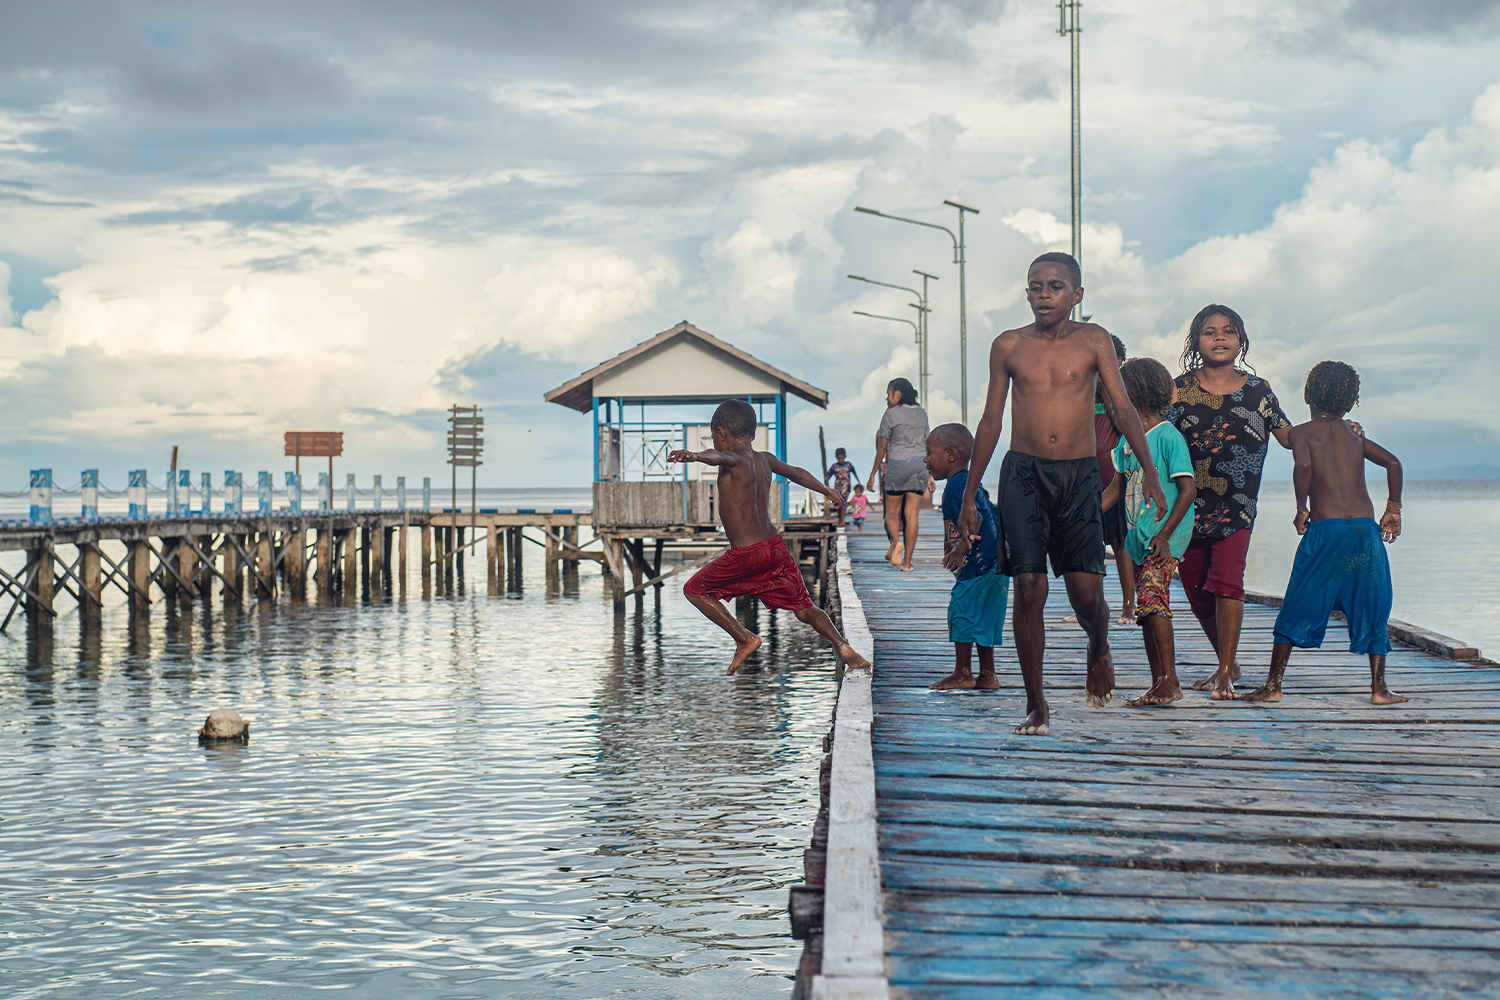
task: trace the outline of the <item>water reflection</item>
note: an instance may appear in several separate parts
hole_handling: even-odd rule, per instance
[[[780,613],[758,615],[766,643],[741,676],[723,676],[731,647],[667,583],[615,617],[594,565],[563,572],[560,589],[490,595],[453,569],[439,577],[439,600],[401,600],[401,585],[377,586],[368,605],[291,601],[158,601],[147,613],[116,605],[91,618],[74,614],[0,641],[0,749],[13,764],[0,779],[8,823],[0,837],[0,915],[12,933],[0,946],[8,996],[118,995],[146,989],[166,998],[351,987],[371,996],[551,996],[566,983],[581,995],[736,998],[787,995],[798,952],[786,935],[785,886],[797,880],[816,805],[817,760],[832,704],[831,657],[813,632]],[[250,743],[198,744],[195,732],[210,709],[235,706],[252,722]]]

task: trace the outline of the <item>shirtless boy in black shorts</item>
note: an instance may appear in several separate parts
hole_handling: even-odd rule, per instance
[[[977,540],[979,525],[973,497],[998,441],[1008,391],[1015,384],[1011,445],[1003,462],[996,501],[1001,527],[1000,571],[1014,578],[1013,631],[1027,696],[1027,717],[1013,732],[1024,735],[1046,735],[1050,713],[1043,689],[1044,628],[1042,614],[1048,591],[1046,573],[1049,557],[1054,575],[1063,577],[1069,600],[1088,637],[1086,693],[1089,706],[1106,705],[1114,689],[1114,670],[1108,642],[1109,610],[1103,595],[1103,536],[1098,462],[1095,454],[1094,403],[1096,381],[1112,420],[1137,454],[1150,454],[1145,434],[1121,380],[1111,336],[1099,325],[1071,321],[1070,312],[1083,298],[1080,267],[1070,254],[1046,253],[1035,260],[1028,271],[1027,297],[1035,323],[1000,334],[991,345],[989,393],[978,425],[958,530]],[[1168,509],[1155,467],[1146,467],[1144,489],[1161,519]]]

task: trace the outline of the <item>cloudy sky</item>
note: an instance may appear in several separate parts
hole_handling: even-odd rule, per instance
[[[93,465],[118,489],[128,468],[163,469],[175,444],[189,469],[279,469],[282,429],[338,427],[348,435],[347,471],[443,479],[442,410],[453,401],[485,405],[490,424],[485,485],[585,485],[590,474],[587,417],[540,401],[544,390],[683,319],[831,391],[830,410],[793,405],[792,460],[815,466],[819,424],[865,468],[887,378],[916,373],[910,330],[851,312],[909,313],[907,295],[847,281],[848,272],[906,285],[914,267],[934,273],[932,417],[958,417],[957,274],[944,235],[852,212],[856,204],[952,226],[951,197],[982,209],[969,223],[970,397],[977,412],[989,339],[1029,320],[1021,290],[1027,261],[1068,243],[1067,49],[1052,0],[684,0],[505,2],[73,1],[0,5],[0,391],[8,428],[0,454],[0,490],[22,489],[28,467],[52,466],[63,483]],[[1491,328],[1500,306],[1500,0],[1220,0],[1090,0],[1084,18],[1085,309],[1139,352],[1175,365],[1189,317],[1210,300],[1236,306],[1249,322],[1252,361],[1301,420],[1300,377],[1327,356],[1354,363],[1366,386],[1357,416],[1415,472],[1500,460],[1500,344]]]

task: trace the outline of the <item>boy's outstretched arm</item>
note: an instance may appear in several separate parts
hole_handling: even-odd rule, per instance
[[[806,470],[802,468],[788,465],[769,453],[763,453],[770,461],[770,465],[773,472],[800,486],[819,493],[834,502],[836,508],[844,506],[844,501],[841,494],[821,483]]]
[[[724,467],[734,467],[740,465],[742,460],[735,452],[723,452],[711,449],[698,452],[694,452],[683,449],[670,451],[667,457],[667,463],[691,463],[695,462],[711,466]]]
[[[976,426],[969,467],[969,472],[957,526],[960,536],[976,541],[980,539],[980,525],[975,503],[975,496],[996,446],[1002,429],[1004,409],[1009,386],[1009,374],[1005,364],[1009,348],[1005,333],[992,342],[989,365],[989,381],[984,409]]]
[[[1176,476],[1179,488],[1178,493],[1167,519],[1153,538],[1147,554],[1148,563],[1163,564],[1171,556],[1170,547],[1171,536],[1183,519],[1192,509],[1196,496],[1196,487],[1192,475]]]
[[[1386,542],[1392,542],[1401,532],[1400,504],[1403,485],[1403,471],[1399,459],[1387,450],[1367,438],[1363,438],[1364,454],[1365,459],[1386,469],[1388,489],[1388,500],[1385,512],[1379,519],[1382,535]]]

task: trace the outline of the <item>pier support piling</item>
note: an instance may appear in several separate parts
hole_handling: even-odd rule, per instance
[[[134,585],[131,589],[131,604],[133,608],[145,610],[150,600],[148,596],[151,579],[151,571],[150,566],[151,550],[147,541],[127,541],[127,572]]]
[[[92,596],[93,601],[85,600],[79,610],[85,614],[97,614],[101,607],[103,589],[101,567],[101,556],[96,544],[81,546],[81,582],[85,591]]]

